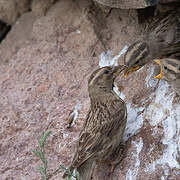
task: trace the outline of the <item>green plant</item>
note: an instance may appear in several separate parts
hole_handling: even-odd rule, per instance
[[[43,132],[41,136],[42,137],[38,137],[38,148],[35,150],[33,150],[33,154],[37,157],[42,161],[42,165],[38,168],[40,172],[42,179],[43,180],[47,180],[49,179],[61,169],[63,169],[66,173],[68,176],[67,175],[66,180],[71,180],[71,177],[75,178],[76,180],[80,180],[79,175],[76,171],[76,176],[73,175],[68,168],[65,168],[61,163],[59,166],[54,172],[49,175],[47,175],[47,161],[44,154],[44,146],[46,141],[48,137],[51,133],[52,132],[48,130],[48,131]]]
[[[42,164],[39,168],[42,179],[43,180],[47,180],[47,161],[44,154],[44,145],[46,140],[49,135],[50,135],[51,131],[45,131],[44,133],[43,131],[41,138],[39,136],[38,141],[38,149],[34,150],[33,149],[33,153],[36,157],[40,158],[41,162],[42,160]]]

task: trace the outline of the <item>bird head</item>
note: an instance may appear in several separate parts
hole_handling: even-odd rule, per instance
[[[109,66],[100,68],[94,71],[91,75],[88,82],[88,90],[90,94],[95,94],[95,95],[99,92],[105,91],[103,92],[111,91],[113,89],[114,85],[114,81],[117,76],[124,70],[127,68],[125,65],[119,65],[117,66]]]
[[[148,62],[149,58],[149,47],[147,43],[146,42],[138,41],[136,42],[129,46],[129,47],[124,56],[124,64],[130,68],[127,68],[126,73],[125,71],[125,76],[128,76],[131,72],[136,71],[146,64]]]
[[[159,65],[160,69],[160,74],[159,74],[153,78],[157,79],[161,79],[161,78],[167,81],[171,81],[175,80],[175,79],[180,77],[180,60],[176,59],[166,58],[167,59],[154,60],[154,62],[155,62]]]

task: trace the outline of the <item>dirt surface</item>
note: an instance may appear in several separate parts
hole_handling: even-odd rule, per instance
[[[37,148],[37,137],[41,135],[44,130],[50,129],[52,132],[45,146],[45,152],[48,162],[48,174],[52,173],[59,165],[69,166],[73,157],[74,151],[74,147],[84,120],[89,108],[89,101],[87,89],[87,81],[91,73],[99,67],[99,60],[102,59],[102,52],[112,50],[111,57],[117,55],[125,45],[130,45],[138,36],[141,28],[138,22],[137,14],[135,10],[127,10],[113,9],[109,15],[107,16],[97,8],[89,0],[60,0],[53,5],[47,12],[45,16],[35,17],[32,11],[20,17],[0,46],[1,57],[0,74],[0,119],[1,123],[0,130],[0,179],[5,180],[37,180],[41,179],[38,169],[40,162],[32,153],[33,149]],[[127,104],[128,110],[128,121],[127,128],[124,139],[126,143],[123,160],[116,168],[113,174],[109,174],[110,167],[105,164],[101,164],[94,170],[93,179],[98,180],[112,179],[113,180],[144,180],[144,176],[148,180],[161,180],[165,179],[174,180],[179,178],[179,159],[177,155],[179,151],[178,140],[179,127],[178,122],[180,115],[179,97],[168,86],[165,82],[153,80],[154,72],[154,65],[149,64],[139,71],[125,79],[121,77],[117,79],[116,86],[122,91],[121,95]],[[77,120],[72,128],[67,129],[67,118],[70,112],[72,112],[77,104],[79,107]],[[61,170],[52,176],[51,180],[57,180],[62,179],[63,170]],[[164,100],[159,101],[159,95],[163,95]],[[122,63],[122,56],[118,62]],[[166,132],[173,137],[167,136]],[[162,109],[162,117],[161,115],[160,109]],[[166,104],[168,102],[173,104]]]

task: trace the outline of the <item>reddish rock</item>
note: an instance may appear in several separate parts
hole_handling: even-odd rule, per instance
[[[7,59],[8,63],[1,63],[0,70],[0,119],[1,123],[0,134],[0,179],[15,179],[38,180],[41,178],[38,169],[41,161],[32,154],[32,150],[37,148],[37,138],[48,127],[52,132],[47,141],[45,148],[45,152],[48,162],[48,174],[53,172],[61,163],[65,166],[69,166],[73,157],[75,145],[85,117],[89,108],[89,101],[87,89],[87,82],[90,75],[98,67],[100,55],[105,48],[112,51],[112,57],[118,54],[123,47],[134,41],[140,29],[135,10],[122,10],[116,9],[106,18],[94,7],[91,5],[91,1],[79,0],[80,1],[60,0],[47,12],[46,16],[31,21],[31,28],[27,30],[25,22],[21,24],[22,29],[26,29],[27,38],[25,34],[23,41],[18,45],[18,49],[14,52],[11,48],[16,46],[16,41],[13,40],[18,32],[15,26],[12,29],[12,34],[7,36],[4,42],[9,38],[9,42],[13,42],[11,46],[7,46],[3,42],[0,47],[0,51],[7,47],[6,53],[12,53]],[[126,79],[122,76],[116,80],[116,84],[123,92],[118,94],[127,102],[128,118],[127,128],[124,137],[126,144],[122,161],[116,168],[113,174],[109,174],[110,167],[106,164],[100,164],[94,171],[94,178],[99,180],[110,179],[126,180],[133,179],[144,180],[144,178],[151,180],[178,179],[180,166],[178,154],[179,152],[179,133],[180,102],[178,97],[171,89],[166,82],[152,79],[155,73],[154,64],[149,64]],[[80,104],[79,113],[74,125],[72,128],[66,128],[67,124],[66,120],[70,111],[74,111],[77,104]],[[63,170],[61,170],[52,176],[52,180],[62,179]],[[25,21],[32,20],[31,17]],[[96,20],[100,17],[102,21]]]

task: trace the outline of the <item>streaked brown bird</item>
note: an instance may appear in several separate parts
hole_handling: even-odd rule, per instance
[[[90,99],[90,109],[86,117],[84,124],[80,133],[78,142],[76,147],[76,151],[71,165],[69,169],[71,174],[75,168],[79,172],[81,180],[90,180],[92,175],[93,170],[96,164],[96,161],[103,161],[107,159],[112,155],[114,151],[121,146],[121,142],[123,134],[125,130],[127,118],[127,113],[126,106],[123,100],[113,91],[114,83],[115,78],[124,70],[128,67],[122,65],[114,67],[105,67],[98,69],[92,73],[88,82],[88,91]],[[66,172],[63,177],[67,177]]]
[[[160,74],[155,77],[155,78],[162,79],[166,81],[167,81],[177,94],[179,94],[180,97],[180,60],[176,59],[172,59],[168,58],[166,59],[154,60],[160,67]]]
[[[128,69],[126,74],[131,73],[129,72],[135,71],[154,59],[171,58],[180,59],[180,7],[175,8],[177,9],[171,11],[165,12],[155,16],[152,20],[148,27],[147,25],[145,31],[136,42],[129,46],[128,50],[127,51],[124,56],[124,64],[130,67]]]

